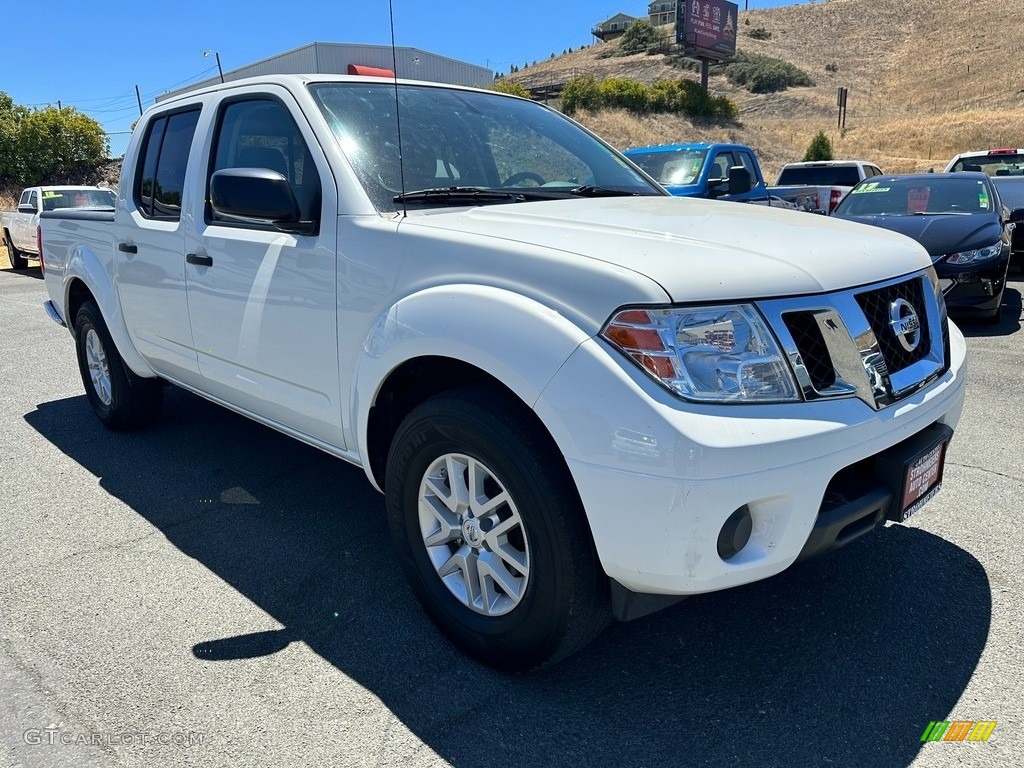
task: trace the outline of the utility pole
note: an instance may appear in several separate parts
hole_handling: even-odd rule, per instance
[[[203,50],[202,53],[204,58],[208,57],[211,53],[214,54],[220,78],[221,83],[225,82],[220,60],[219,56],[219,52],[211,50]]]
[[[135,89],[140,115],[140,117],[143,113],[143,109],[140,92],[138,85],[135,85]]]

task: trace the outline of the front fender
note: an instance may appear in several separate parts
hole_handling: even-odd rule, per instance
[[[69,328],[74,335],[74,318],[69,316],[72,287],[76,281],[81,281],[93,296],[119,353],[127,366],[136,374],[143,377],[153,377],[157,375],[136,350],[129,335],[121,309],[120,302],[111,280],[113,269],[113,253],[103,256],[97,253],[86,244],[80,243],[70,248],[63,278],[63,294],[62,313]]]
[[[531,408],[544,388],[572,352],[590,336],[560,314],[530,298],[496,287],[466,284],[430,288],[403,298],[380,315],[363,341],[358,358],[351,400],[350,424],[356,425],[355,442],[361,456],[368,456],[367,430],[370,410],[390,373],[409,360],[421,357],[446,357],[472,365],[502,382]],[[369,462],[364,461],[372,483]]]

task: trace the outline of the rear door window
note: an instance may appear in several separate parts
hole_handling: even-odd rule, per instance
[[[180,219],[185,175],[192,142],[200,113],[199,107],[156,118],[150,122],[141,152],[142,161],[136,180],[134,192],[134,201],[141,213],[148,218],[173,221]]]

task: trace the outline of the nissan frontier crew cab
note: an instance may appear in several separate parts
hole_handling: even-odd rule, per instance
[[[947,316],[931,261],[918,243],[889,231],[782,211],[673,197],[609,145],[551,108],[500,93],[413,81],[318,75],[286,75],[228,82],[160,102],[142,116],[127,150],[114,212],[44,212],[41,234],[49,315],[72,332],[87,398],[100,421],[118,431],[156,420],[165,383],[182,387],[363,468],[370,482],[383,493],[398,559],[426,612],[458,647],[496,667],[521,671],[552,663],[579,649],[613,619],[632,619],[690,595],[752,583],[918,511],[940,486],[945,451],[964,405],[965,342]]]

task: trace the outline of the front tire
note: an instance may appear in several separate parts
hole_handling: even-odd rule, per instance
[[[523,671],[552,664],[576,652],[603,630],[610,620],[608,581],[600,567],[582,506],[561,454],[521,402],[495,388],[466,387],[433,397],[413,410],[399,427],[388,457],[386,481],[387,512],[393,540],[409,582],[428,615],[456,646],[488,665],[508,671]]]
[[[5,244],[11,266],[15,270],[25,270],[28,266],[28,259],[22,255],[20,250],[15,247],[8,231],[4,231]]]
[[[81,305],[76,317],[75,330],[78,364],[86,394],[94,413],[106,427],[115,430],[128,430],[151,424],[158,416],[162,404],[163,390],[160,380],[140,377],[129,369],[119,354],[96,304],[90,300]]]

